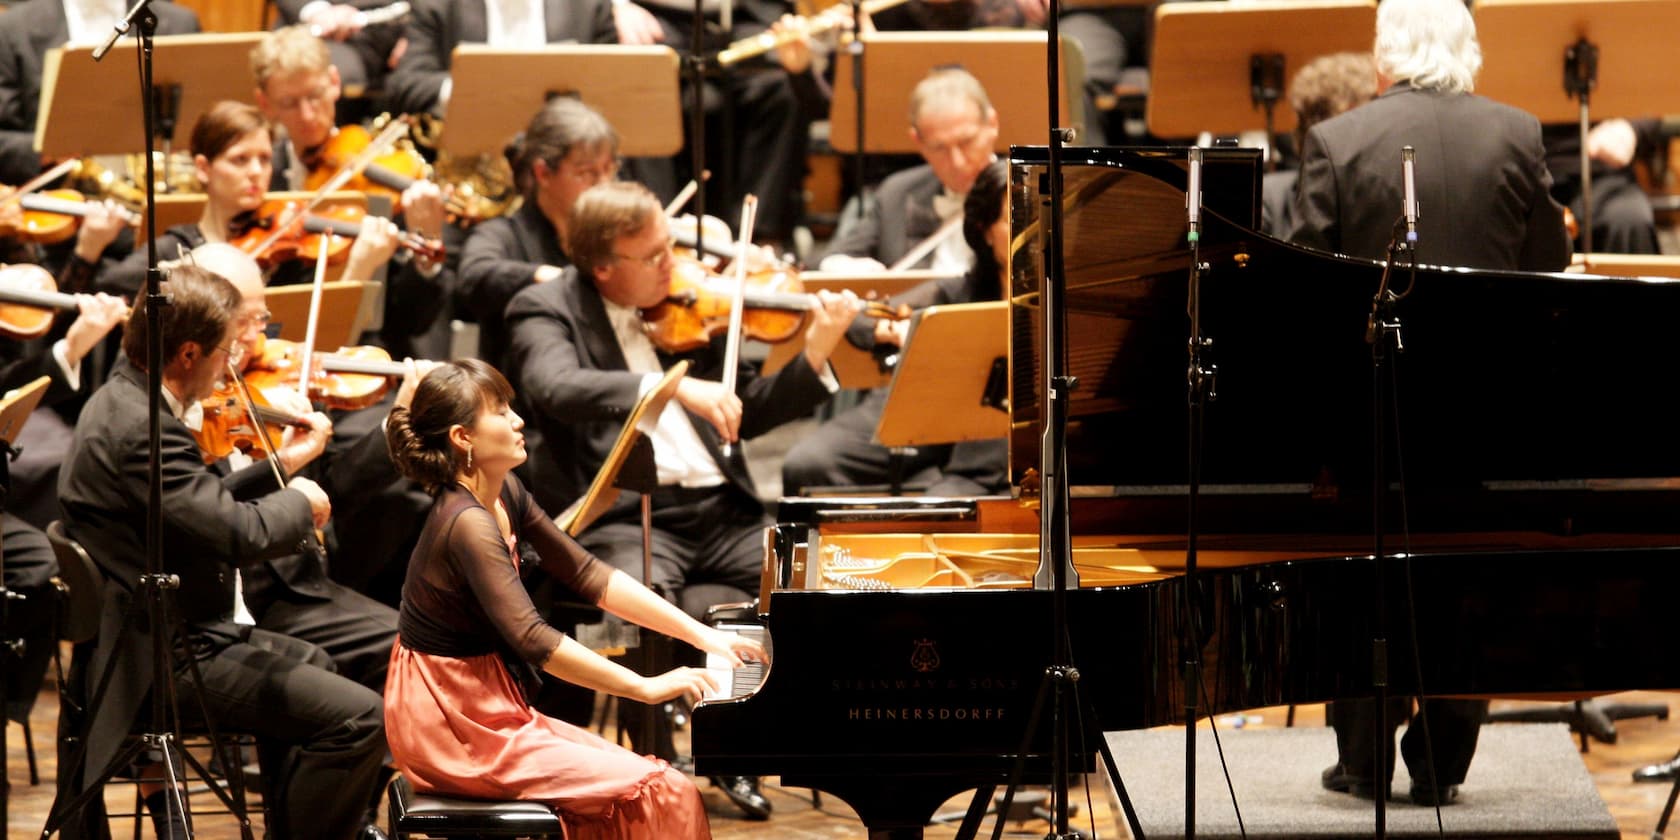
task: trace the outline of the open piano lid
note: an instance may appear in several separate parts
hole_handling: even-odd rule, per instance
[[[1482,271],[1424,266],[1416,271],[1415,288],[1397,306],[1404,348],[1397,361],[1398,431],[1389,429],[1390,480],[1404,475],[1413,529],[1673,530],[1667,515],[1679,500],[1680,450],[1667,375],[1680,367],[1680,344],[1671,339],[1670,321],[1680,310],[1680,283],[1666,279]],[[1209,149],[1204,156],[1203,321],[1217,371],[1216,394],[1206,413],[1203,521],[1208,532],[1344,530],[1369,527],[1371,349],[1364,332],[1383,265],[1297,247],[1256,233],[1259,175],[1257,151]],[[1162,532],[1182,526],[1187,473],[1186,150],[1075,149],[1064,159],[1069,374],[1079,379],[1071,400],[1068,452],[1075,531],[1083,521]],[[1011,473],[1017,484],[1038,467],[1042,395],[1038,295],[1043,269],[1046,151],[1038,146],[1012,149]],[[1402,266],[1392,286],[1403,291],[1412,281]]]

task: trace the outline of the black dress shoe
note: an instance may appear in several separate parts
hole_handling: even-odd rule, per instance
[[[1374,786],[1370,780],[1351,775],[1343,764],[1339,763],[1324,770],[1321,775],[1321,784],[1327,790],[1334,792],[1348,793],[1360,798],[1369,799],[1374,798]]]
[[[1440,788],[1436,788],[1425,785],[1413,785],[1410,790],[1410,795],[1414,804],[1431,807],[1451,805],[1456,799],[1458,792],[1458,785],[1448,785]]]
[[[1644,766],[1633,771],[1632,775],[1634,782],[1672,782],[1680,773],[1680,753],[1666,762]]]
[[[710,778],[712,784],[722,791],[744,814],[749,820],[769,820],[772,808],[771,803],[760,791],[758,777],[746,776],[714,776]]]

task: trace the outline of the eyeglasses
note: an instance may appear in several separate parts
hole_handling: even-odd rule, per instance
[[[558,170],[576,182],[592,185],[615,179],[620,167],[619,161],[614,160],[603,166],[577,166],[562,160]]]
[[[300,96],[272,100],[276,109],[282,111],[294,111],[298,109],[306,102],[312,105],[321,106],[326,103],[331,92],[331,85],[323,83],[312,90]]]
[[[237,362],[242,358],[244,350],[244,345],[240,343],[236,342],[230,346],[222,346],[218,345],[215,349],[224,353],[230,361]]]
[[[928,156],[936,156],[959,150],[966,152],[971,151],[984,140],[988,145],[991,141],[987,139],[986,126],[980,125],[959,135],[936,139],[918,133],[917,137],[921,143],[921,151]]]
[[[612,254],[612,258],[638,263],[647,268],[652,269],[658,268],[674,257],[673,249],[675,241],[668,241],[658,253],[643,257],[635,257],[616,253]]]

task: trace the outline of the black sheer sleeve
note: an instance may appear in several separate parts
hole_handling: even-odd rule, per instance
[[[558,527],[516,478],[509,475],[503,496],[520,539],[531,544],[536,549],[544,571],[562,582],[593,605],[600,602],[613,568],[596,558]]]
[[[539,664],[544,663],[562,641],[563,634],[545,622],[532,603],[493,516],[480,505],[472,505],[461,511],[450,530],[446,551],[452,565],[475,597],[489,623],[510,649],[524,661]]]

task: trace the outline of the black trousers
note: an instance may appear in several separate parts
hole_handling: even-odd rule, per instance
[[[1435,788],[1462,784],[1473,757],[1480,727],[1487,714],[1488,701],[1480,700],[1426,698],[1418,704],[1420,714],[1414,714],[1413,699],[1408,696],[1389,699],[1386,733],[1382,736],[1392,746],[1395,732],[1402,723],[1411,722],[1399,745],[1414,786],[1426,786],[1430,778],[1429,753],[1433,752]],[[1376,748],[1375,720],[1377,707],[1374,700],[1350,700],[1327,704],[1327,716],[1336,733],[1339,761],[1349,776],[1370,783]],[[1395,753],[1391,746],[1386,755],[1385,781],[1392,779]]]
[[[888,395],[888,388],[878,388],[866,394],[860,403],[823,423],[791,448],[783,462],[782,476],[784,496],[798,496],[811,487],[847,487],[888,483],[891,455],[887,448],[873,441]],[[932,481],[938,479],[938,469],[951,454],[951,445],[918,446],[905,456],[901,468],[904,482]]]

